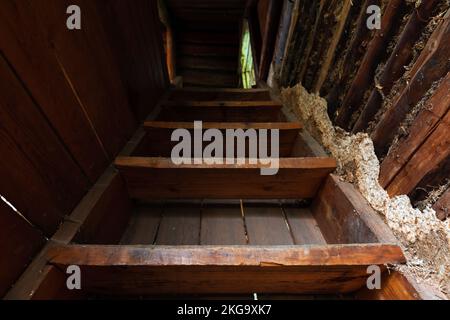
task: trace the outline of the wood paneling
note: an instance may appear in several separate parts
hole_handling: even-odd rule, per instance
[[[69,213],[87,191],[90,182],[68,152],[39,109],[35,102],[5,59],[0,54],[0,84],[2,89],[0,93],[0,116],[1,120],[0,133],[0,153],[2,158],[0,192],[4,196],[25,216],[33,223],[42,229],[48,237],[53,233],[65,214]]]
[[[28,223],[25,219],[15,212],[4,202],[0,198],[0,225],[2,229],[0,233],[0,297],[2,297],[13,284],[31,261],[31,259],[45,243],[45,239],[43,235],[39,230]]]
[[[371,244],[369,245],[335,246],[231,247],[169,247],[159,246],[155,247],[97,246],[61,246],[51,249],[48,253],[49,262],[62,269],[69,265],[78,265],[82,269],[85,291],[106,294],[120,294],[139,295],[146,294],[241,293],[344,293],[356,291],[366,283],[367,275],[367,266],[403,263],[405,259],[399,246]]]
[[[194,198],[253,199],[296,198],[312,198],[328,174],[335,170],[336,162],[330,158],[302,158],[280,159],[278,175],[268,176],[261,175],[261,165],[174,165],[170,159],[159,158],[120,157],[116,159],[115,164],[127,182],[128,190],[132,198],[143,199],[180,198],[190,199]]]
[[[206,205],[202,210],[201,235],[201,245],[244,245],[248,243],[246,238],[244,222],[240,206],[236,205],[223,206],[217,205]]]

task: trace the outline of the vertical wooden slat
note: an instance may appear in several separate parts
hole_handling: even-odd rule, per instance
[[[60,141],[43,115],[4,58],[0,55],[0,117],[1,121],[0,130],[0,152],[2,159],[0,170],[1,181],[0,186],[0,193],[8,199],[33,223],[42,228],[47,235],[51,235],[55,230],[64,215],[70,212],[81,198],[87,191],[89,183],[87,178]]]
[[[0,198],[0,299],[25,269],[28,263],[31,262],[32,258],[45,243],[45,239],[42,233],[37,229],[29,224],[25,219],[15,212],[4,202]]]

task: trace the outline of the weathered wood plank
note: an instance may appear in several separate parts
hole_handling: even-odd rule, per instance
[[[374,242],[397,243],[396,239],[389,228],[383,221],[379,215],[374,211],[363,197],[351,184],[340,181],[337,176],[330,175],[312,204],[311,209],[324,237],[328,243],[340,244],[353,243],[370,243]]]
[[[383,115],[371,135],[377,155],[384,154],[397,131],[396,130],[399,125],[404,119],[411,107],[417,104],[433,83],[445,76],[450,68],[450,63],[448,57],[448,53],[450,49],[450,41],[448,41],[450,34],[450,10],[449,10],[429,39],[426,46],[411,70],[411,78],[397,96],[392,104]]]
[[[200,232],[201,214],[200,205],[186,205],[181,206],[171,205],[166,205],[164,208],[163,213],[156,240],[157,245],[200,245]]]
[[[150,206],[142,205],[134,211],[136,211],[133,215],[130,223],[121,240],[121,244],[126,245],[141,245],[154,244],[156,240],[157,231],[160,224],[161,219],[163,210],[162,205],[156,206]]]
[[[0,198],[0,297],[3,297],[13,284],[20,276],[46,241],[41,231],[29,224],[25,219],[15,212],[4,202]]]
[[[174,165],[170,159],[158,158],[120,157],[114,162],[127,182],[129,192],[132,197],[140,199],[175,198],[205,198],[238,199],[309,198],[314,196],[325,177],[335,169],[336,163],[334,159],[328,158],[302,158],[280,159],[278,175],[268,176],[261,175],[261,165]]]
[[[450,108],[450,74],[449,72],[436,90],[426,103],[424,107],[417,116],[413,123],[411,124],[409,134],[405,137],[400,139],[394,148],[391,149],[386,157],[381,164],[379,182],[385,189],[396,175],[411,158],[435,129],[439,122],[443,118]]]
[[[240,205],[207,205],[202,208],[201,235],[201,245],[243,245],[247,244],[245,232],[243,216],[242,215]]]
[[[177,89],[171,90],[168,100],[185,101],[254,101],[266,101],[271,100],[270,94],[267,89],[249,89],[227,88],[185,88],[181,89]]]
[[[343,102],[339,110],[338,116],[336,118],[336,123],[341,127],[347,129],[351,115],[359,105],[363,97],[373,78],[373,76],[382,54],[390,38],[391,31],[402,11],[402,7],[406,4],[401,0],[390,0],[386,7],[385,11],[382,16],[381,25],[381,29],[376,32],[369,45],[367,51],[355,76]]]
[[[173,132],[178,129],[186,129],[194,137],[194,122],[176,122],[146,121],[144,125],[147,135],[139,146],[134,155],[138,156],[157,157],[170,157],[173,149],[179,142],[172,141],[171,137]],[[226,134],[227,130],[255,130],[257,138],[259,137],[259,129],[272,130],[279,130],[279,153],[280,157],[291,157],[294,144],[298,136],[299,131],[302,127],[301,124],[288,122],[284,123],[235,123],[233,122],[227,123],[206,122],[202,124],[202,134],[209,129],[217,129],[222,133],[224,140],[223,155],[226,156],[227,147]],[[246,138],[245,147],[246,153],[245,157],[248,157],[249,151],[249,142]],[[271,138],[269,133],[268,140],[268,151],[271,155]],[[212,142],[202,142],[203,149]],[[192,150],[194,150],[195,141],[192,138],[191,143]],[[233,142],[235,146],[235,153],[237,143],[235,138]]]
[[[138,295],[152,294],[176,294],[209,293],[219,294],[238,293],[345,293],[359,290],[367,281],[367,265],[380,265],[383,269],[385,264],[401,263],[405,260],[400,248],[392,245],[373,244],[369,245],[323,246],[312,246],[250,247],[244,246],[222,247],[198,246],[194,247],[84,246],[74,245],[57,247],[49,251],[48,256],[50,263],[62,269],[69,265],[79,265],[82,270],[85,292]]]
[[[286,215],[287,221],[289,225],[294,241],[296,245],[308,245],[312,244],[316,245],[321,244],[326,244],[326,241],[321,232],[317,222],[314,217],[311,211],[308,209],[291,207],[287,206],[283,206],[283,209]]]
[[[450,155],[450,110],[445,117],[433,132],[411,158],[407,163],[399,172],[388,186],[387,190],[390,196],[405,194],[409,194],[426,174],[431,171],[436,167]]]
[[[354,132],[359,132],[364,130],[375,115],[377,111],[381,108],[383,101],[383,95],[387,96],[390,92],[395,82],[404,74],[405,70],[404,66],[408,65],[413,55],[413,48],[422,33],[421,31],[428,22],[432,11],[435,7],[437,0],[429,0],[421,3],[419,7],[413,11],[397,42],[395,47],[388,60],[384,66],[381,74],[377,76],[376,88],[373,88],[372,92],[369,98],[352,130]]]
[[[248,236],[250,245],[293,245],[294,242],[286,221],[284,214],[280,206],[267,206],[269,205],[262,206],[248,205],[244,203],[244,213]]]

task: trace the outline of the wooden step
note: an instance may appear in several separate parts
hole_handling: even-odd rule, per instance
[[[385,244],[359,244],[354,245],[275,246],[269,247],[237,246],[139,246],[57,245],[48,251],[47,256],[49,263],[64,271],[71,265],[81,266],[83,292],[110,295],[122,295],[137,296],[169,294],[197,294],[278,293],[282,294],[297,293],[323,294],[330,293],[352,293],[365,286],[368,276],[367,267],[375,264],[385,271],[385,265],[403,263],[405,259],[401,250],[397,245]]]
[[[281,113],[282,105],[272,101],[242,101],[216,100],[204,101],[200,100],[198,101],[166,101],[161,104],[161,111],[156,120],[165,121],[194,121],[198,120],[218,122],[273,122],[284,121]]]
[[[144,127],[147,133],[142,142],[135,151],[134,155],[138,156],[155,157],[170,157],[173,148],[179,142],[171,142],[172,133],[177,129],[185,129],[190,132],[192,137],[194,137],[194,122],[174,122],[148,121],[144,123]],[[291,122],[281,123],[235,123],[213,122],[202,122],[203,132],[209,129],[217,129],[221,131],[224,137],[227,129],[241,129],[246,130],[253,129],[257,131],[261,129],[271,130],[275,129],[279,129],[279,153],[280,157],[290,157],[293,152],[294,145],[299,135],[299,132],[302,127],[300,123]],[[268,133],[268,146],[271,145],[270,133]],[[206,142],[202,145],[204,147],[212,142]],[[245,147],[249,151],[248,140]],[[223,154],[226,155],[226,149],[224,149]],[[194,143],[192,138],[192,151]],[[269,154],[271,154],[270,148],[268,148]]]
[[[193,101],[263,101],[271,100],[270,92],[266,89],[248,89],[226,88],[186,88],[182,89],[175,89],[171,90],[167,98],[172,101],[184,101],[188,100]]]
[[[331,158],[279,158],[279,169],[277,175],[261,175],[261,169],[269,166],[258,164],[216,164],[212,165],[202,164],[191,164],[175,165],[170,158],[118,157],[114,163],[126,181],[130,197],[137,199],[201,199],[205,198],[220,199],[298,199],[311,198],[316,194],[318,189],[327,176],[336,169],[336,161]]]

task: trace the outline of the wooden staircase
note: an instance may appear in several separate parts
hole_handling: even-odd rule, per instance
[[[80,265],[83,276],[83,290],[90,294],[132,296],[214,294],[351,294],[365,287],[368,265],[379,265],[384,271],[387,264],[404,262],[402,251],[376,214],[350,185],[344,184],[330,174],[336,169],[336,161],[317,150],[317,145],[299,123],[287,121],[280,104],[271,100],[268,90],[214,89],[173,89],[159,105],[157,115],[144,123],[143,128],[130,142],[126,149],[114,162],[125,182],[129,195],[135,202],[135,213],[119,245],[56,245],[48,251],[49,263],[63,270],[70,265]],[[181,127],[191,132],[195,120],[203,120],[203,129],[278,129],[280,133],[280,154],[278,175],[266,176],[260,174],[261,164],[173,164],[169,156],[174,145],[170,138],[172,131]]]

